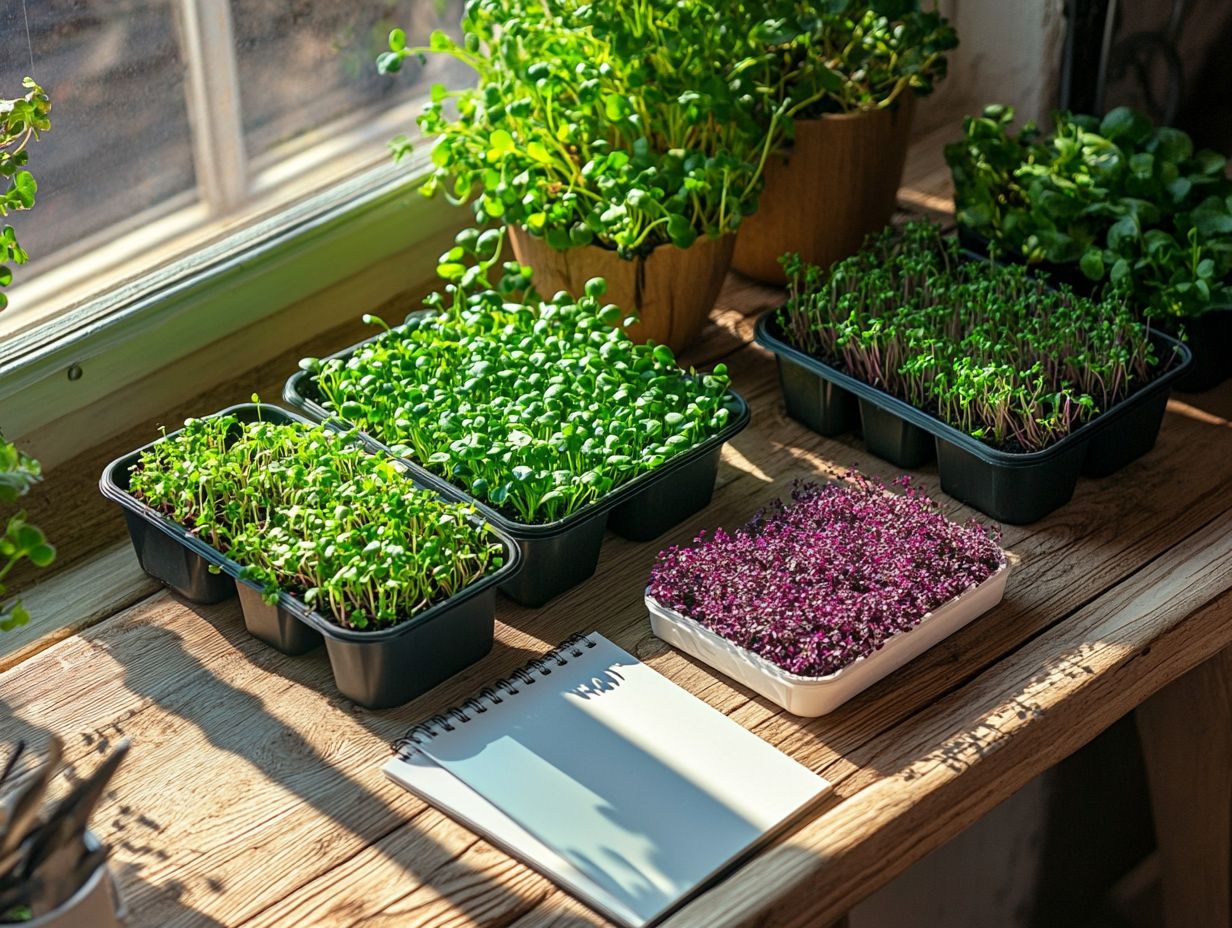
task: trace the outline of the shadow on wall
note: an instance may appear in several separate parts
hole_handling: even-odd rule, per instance
[[[1208,46],[1200,67],[1188,85],[1187,92],[1177,119],[1177,125],[1192,136],[1197,147],[1210,148],[1232,157],[1232,55],[1227,54],[1232,47],[1232,16],[1229,16]]]
[[[1154,843],[1145,773],[1132,717],[1125,717],[1085,747],[1027,785],[962,834],[920,861],[852,911],[849,928],[989,928],[1088,928],[1102,914],[1109,890],[1152,850]]]

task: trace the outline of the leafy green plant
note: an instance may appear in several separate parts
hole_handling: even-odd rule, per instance
[[[390,50],[377,60],[382,72],[398,71],[407,56],[448,55],[475,69],[476,86],[455,92],[438,85],[418,123],[426,135],[438,137],[431,155],[436,169],[422,190],[430,196],[442,187],[454,203],[473,199],[477,218],[521,225],[559,250],[596,242],[632,258],[668,242],[685,249],[701,235],[717,237],[734,231],[755,206],[765,160],[778,132],[768,133],[759,113],[758,69],[746,61],[751,44],[724,4],[697,0],[590,3],[579,0],[474,0],[466,5],[460,43],[438,30],[424,47],[409,47],[401,29],[390,34]],[[403,137],[393,144],[399,158],[411,149]]]
[[[734,7],[752,19],[751,39],[770,54],[744,60],[744,66],[756,66],[764,97],[791,119],[815,118],[827,113],[849,113],[889,108],[908,92],[926,97],[946,72],[946,52],[958,46],[957,34],[935,7],[924,10],[918,0],[835,0],[821,4],[787,0],[773,0],[769,3],[739,3]]]
[[[244,566],[243,576],[262,584],[270,603],[283,591],[294,593],[345,628],[374,629],[391,626],[454,594],[503,564],[503,548],[486,527],[473,521],[474,507],[443,501],[433,493],[415,486],[396,462],[367,454],[350,438],[321,427],[260,421],[244,424],[234,415],[188,420],[183,430],[145,451],[131,475],[131,493]]]
[[[29,614],[18,599],[5,603],[5,577],[24,559],[40,568],[49,566],[55,558],[55,550],[40,529],[26,521],[25,512],[19,512],[9,516],[0,535],[0,631],[7,631],[25,624],[29,621]],[[41,474],[38,462],[24,454],[0,435],[0,504],[9,505],[27,493],[32,486],[40,480]]]
[[[956,241],[946,240],[931,223],[914,223],[871,239],[860,253],[835,265],[828,272],[789,256],[783,260],[791,281],[788,301],[777,317],[790,342],[827,363],[935,415],[956,428],[1004,450],[1029,452],[1043,449],[1119,402],[1162,370],[1145,325],[1137,321],[1122,297],[1110,295],[1097,302],[1075,295],[1066,288],[1055,290],[1020,266],[962,260]]]
[[[562,292],[547,302],[532,297],[529,269],[508,262],[497,288],[486,283],[499,266],[503,232],[467,230],[443,257],[439,272],[451,283],[428,301],[429,312],[414,315],[343,360],[304,359],[325,407],[405,456],[524,523],[542,523],[563,518],[723,429],[730,417],[729,377],[723,364],[706,376],[680,370],[667,346],[634,344],[618,326],[620,309],[600,303],[606,284],[592,279],[579,299]]]
[[[49,98],[32,78],[27,77],[22,81],[27,93],[15,99],[0,100],[0,217],[7,216],[10,211],[28,210],[34,206],[37,184],[33,175],[25,167],[29,158],[28,145],[51,127],[49,116],[51,105]],[[8,264],[24,264],[29,255],[19,246],[14,229],[5,223],[0,229],[0,289],[12,281],[12,271]],[[0,291],[0,311],[7,307],[7,296]]]
[[[963,141],[947,146],[946,157],[953,173],[958,220],[1006,254],[1033,263],[1077,266],[1091,281],[1107,282],[1128,289],[1135,304],[1154,316],[1191,316],[1232,302],[1232,183],[1226,175],[1226,158],[1211,151],[1195,151],[1188,135],[1176,129],[1152,126],[1148,119],[1122,106],[1102,118],[1056,113],[1053,133],[1047,136],[1030,122],[1014,134],[1012,107],[988,106],[980,116],[965,119]]]

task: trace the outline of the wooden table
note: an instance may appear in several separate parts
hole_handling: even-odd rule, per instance
[[[499,603],[496,647],[484,661],[409,706],[377,713],[360,709],[336,695],[324,653],[289,659],[246,636],[236,601],[199,607],[147,586],[109,594],[106,580],[124,573],[129,555],[112,550],[57,587],[66,605],[90,614],[123,605],[116,614],[20,661],[0,676],[0,741],[62,735],[72,764],[86,770],[115,738],[130,736],[135,746],[94,824],[114,847],[113,864],[136,926],[457,926],[582,928],[604,921],[545,880],[381,776],[388,743],[412,723],[457,701],[574,632],[596,628],[664,674],[835,783],[833,793],[806,823],[667,921],[668,926],[820,926],[832,920],[1129,711],[1138,709],[1159,820],[1171,928],[1229,925],[1232,756],[1232,383],[1212,393],[1173,400],[1156,450],[1115,477],[1082,481],[1073,502],[1042,522],[1004,531],[1014,567],[1004,604],[827,718],[799,720],[663,645],[650,632],[641,594],[655,551],[715,525],[733,527],[799,477],[833,475],[853,465],[888,479],[895,470],[863,452],[854,439],[825,440],[784,416],[771,356],[750,345],[753,315],[776,294],[730,279],[711,327],[689,360],[701,366],[724,360],[754,412],[751,426],[726,449],[712,506],[655,543],[635,544],[609,536],[596,576],[540,611]],[[943,495],[946,511],[959,518],[972,513]],[[936,491],[935,469],[918,473],[922,486]]]

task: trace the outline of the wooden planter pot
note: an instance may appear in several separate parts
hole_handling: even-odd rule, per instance
[[[622,258],[615,251],[593,245],[558,251],[520,227],[510,226],[510,238],[517,261],[534,269],[535,288],[547,299],[562,289],[580,296],[588,279],[602,276],[608,283],[604,300],[639,316],[640,322],[627,331],[638,342],[653,341],[667,345],[677,353],[696,340],[715,303],[732,258],[736,237],[730,234],[717,239],[701,238],[685,250],[666,243],[645,256],[630,260]]]
[[[907,94],[894,109],[831,115],[796,122],[796,137],[790,149],[769,159],[765,172],[766,181],[757,212],[743,220],[732,265],[739,272],[760,281],[782,285],[787,281],[778,259],[787,252],[799,252],[806,261],[825,267],[858,251],[868,234],[882,229],[891,219],[905,162],[915,98]]]

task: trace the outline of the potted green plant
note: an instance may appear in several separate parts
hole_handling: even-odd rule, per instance
[[[106,863],[109,850],[87,829],[88,821],[129,748],[128,739],[121,740],[89,777],[73,777],[71,790],[52,804],[47,797],[63,755],[62,742],[53,736],[46,761],[22,770],[25,742],[19,742],[0,769],[0,786],[5,814],[0,822],[0,924],[42,928],[121,928],[125,914]]]
[[[922,9],[918,0],[843,0],[822,4],[803,4],[793,0],[736,5],[751,36],[753,69],[765,110],[765,122],[778,151],[767,161],[759,209],[741,226],[732,267],[755,279],[780,285],[787,282],[778,257],[795,251],[810,263],[826,266],[855,252],[869,234],[882,228],[892,216],[906,156],[915,98],[929,94],[946,72],[946,52],[957,46],[957,35],[935,8]]]
[[[397,71],[408,56],[438,54],[456,58],[476,71],[476,85],[460,91],[437,86],[418,124],[426,135],[437,138],[431,154],[435,169],[422,191],[430,195],[441,190],[456,203],[472,199],[477,218],[508,224],[516,257],[536,270],[536,286],[548,298],[561,289],[578,295],[587,279],[605,278],[610,298],[638,320],[628,331],[638,341],[654,340],[678,351],[694,340],[709,314],[729,266],[737,229],[756,205],[762,166],[771,139],[754,107],[754,70],[743,65],[748,39],[731,28],[723,7],[698,0],[667,4],[644,0],[604,5],[563,0],[479,0],[466,6],[460,43],[437,31],[427,47],[408,48],[403,31],[395,30],[378,64],[382,71]],[[395,141],[395,154],[405,154],[410,146],[405,139]]]
[[[791,280],[786,304],[759,319],[756,338],[779,356],[780,376],[789,414],[828,435],[860,422],[868,450],[904,467],[916,467],[936,455],[943,490],[1006,523],[1032,522],[1069,500],[1080,473],[1103,477],[1150,450],[1160,428],[1170,387],[1187,365],[1190,353],[1181,344],[1138,320],[1122,297],[1110,293],[1097,301],[1051,286],[1022,266],[963,260],[956,241],[943,238],[931,223],[912,223],[900,230],[888,229],[858,253],[825,271],[791,256],[784,263]]]
[[[710,502],[722,445],[748,422],[747,405],[731,390],[724,365],[705,375],[679,368],[668,346],[635,343],[619,326],[622,310],[602,302],[604,281],[591,280],[577,299],[562,292],[547,302],[529,292],[530,269],[510,261],[496,288],[487,283],[500,269],[503,231],[463,232],[438,271],[451,283],[401,326],[386,330],[369,340],[326,359],[306,359],[287,385],[285,399],[320,420],[336,417],[357,428],[373,448],[390,451],[424,479],[469,496],[490,521],[516,539],[523,552],[524,570],[501,589],[523,604],[540,605],[594,572],[605,527],[641,541],[652,538]]]
[[[0,218],[14,211],[25,211],[34,207],[37,184],[27,167],[29,156],[28,145],[39,138],[41,132],[50,130],[50,100],[38,84],[27,76],[22,82],[27,92],[21,97],[0,101],[0,205]],[[0,631],[9,630],[28,623],[29,615],[19,600],[5,601],[5,579],[20,561],[27,560],[37,567],[46,567],[54,560],[55,552],[41,530],[27,522],[23,512],[8,515],[0,535]],[[42,478],[39,463],[20,451],[0,434],[0,505],[12,505]],[[29,257],[20,246],[12,227],[6,224],[0,227],[0,288],[10,285],[13,275],[9,264],[23,264]],[[8,297],[0,290],[0,311],[7,307]]]
[[[1136,308],[1159,324],[1188,335],[1195,362],[1178,389],[1207,389],[1232,374],[1232,354],[1226,347],[1232,334],[1232,181],[1227,177],[1225,156],[1209,151],[1196,151],[1189,136],[1177,129],[1153,126],[1144,116],[1122,106],[1102,117],[1055,113],[1053,131],[1048,135],[1030,123],[1014,132],[1014,109],[996,104],[964,122],[964,139],[946,147],[946,156],[954,178],[957,218],[966,240],[975,248],[1033,265],[1079,288],[1111,284],[1125,289]]]
[[[348,436],[275,408],[255,404],[233,407],[212,416],[188,420],[183,428],[110,464],[100,481],[103,493],[124,507],[135,549],[145,570],[192,597],[216,601],[238,590],[248,631],[287,654],[301,654],[325,641],[339,691],[364,706],[377,709],[406,702],[486,654],[492,645],[495,586],[514,572],[518,558],[512,542],[477,516],[473,508],[411,482],[393,459],[373,455]]]

